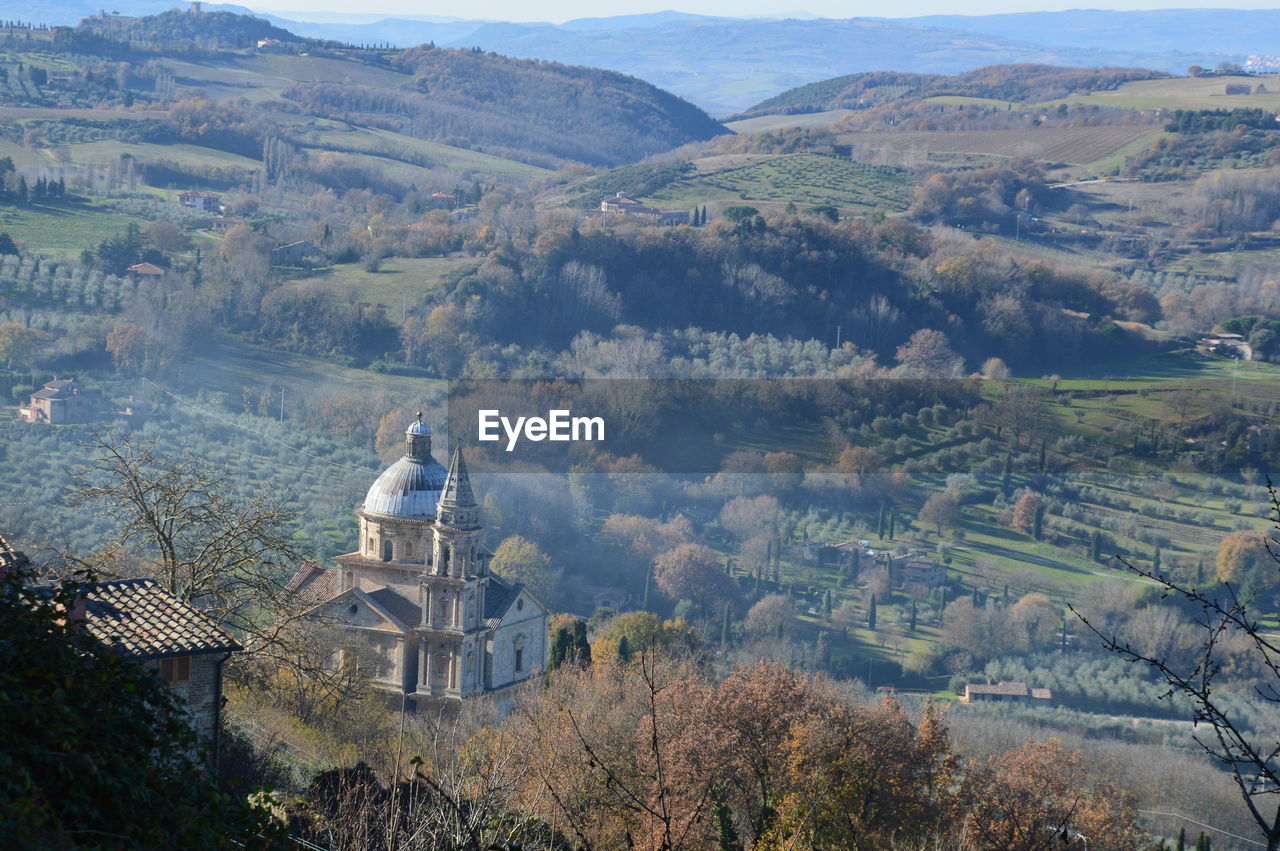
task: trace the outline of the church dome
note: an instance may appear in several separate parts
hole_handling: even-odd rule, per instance
[[[433,459],[424,461],[404,456],[385,470],[372,485],[367,493],[363,505],[365,511],[377,514],[428,518],[433,517],[444,486],[447,472],[441,464]]]
[[[363,504],[363,510],[375,514],[427,518],[433,517],[446,480],[447,470],[430,454],[431,440],[431,429],[419,413],[416,420],[406,430],[407,454],[386,469],[371,486]]]

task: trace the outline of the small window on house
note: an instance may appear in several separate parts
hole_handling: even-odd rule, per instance
[[[162,679],[171,684],[179,684],[189,682],[191,673],[191,656],[163,658],[159,662],[159,673]]]
[[[516,603],[516,607],[517,611],[523,611],[524,602],[523,598],[519,598]]]
[[[358,612],[358,604],[351,604],[348,610],[348,615],[355,616]]]
[[[515,648],[515,655],[514,670],[517,672],[523,672],[523,648]]]

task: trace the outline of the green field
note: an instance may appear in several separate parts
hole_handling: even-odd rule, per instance
[[[759,162],[677,180],[651,196],[653,201],[664,206],[686,207],[708,203],[732,204],[750,202],[782,204],[790,202],[803,206],[823,204],[839,207],[876,208],[894,210],[906,209],[912,194],[912,180],[906,173],[879,169],[832,157],[810,154],[776,156]]]
[[[0,206],[0,232],[7,233],[17,242],[43,255],[65,258],[79,255],[83,250],[95,248],[106,239],[117,235],[131,223],[146,224],[143,220],[90,203],[67,202],[37,203],[19,207],[11,206]]]
[[[334,298],[345,298],[352,294],[362,302],[384,306],[390,314],[397,316],[405,304],[412,306],[425,296],[435,290],[444,275],[457,269],[476,266],[479,262],[469,257],[449,257],[445,258],[389,258],[382,262],[378,272],[368,272],[359,264],[340,264],[316,274],[296,279],[287,286],[297,289],[319,288],[331,294]]]
[[[1200,110],[1215,109],[1257,108],[1280,111],[1280,77],[1272,76],[1253,77],[1216,76],[1191,78],[1186,77],[1128,82],[1113,90],[1076,95],[1039,105],[1043,107],[1055,106],[1060,103],[1139,109],[1159,108]],[[1262,83],[1269,91],[1265,93],[1244,95],[1225,95],[1225,88],[1230,84],[1256,86]]]

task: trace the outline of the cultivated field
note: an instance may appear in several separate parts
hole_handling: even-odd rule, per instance
[[[720,171],[678,180],[652,195],[654,202],[677,207],[706,203],[767,202],[807,205],[825,204],[840,207],[903,209],[910,203],[912,182],[907,173],[864,165],[837,158],[812,154],[798,154],[777,157]]]
[[[731,122],[724,125],[738,134],[749,134],[784,129],[820,126],[836,124],[847,115],[851,114],[852,110],[840,109],[820,112],[785,115],[763,115]]]
[[[1153,140],[1163,131],[1154,129],[1149,125],[1123,125],[1117,126],[1055,128],[1020,130],[945,131],[863,131],[843,134],[840,140],[858,146],[904,153],[913,153],[923,158],[934,154],[991,156],[1004,158],[1027,157],[1041,161],[1085,165],[1102,160],[1129,146],[1141,146]]]

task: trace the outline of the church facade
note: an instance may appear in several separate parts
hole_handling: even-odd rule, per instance
[[[312,614],[339,628],[345,645],[370,651],[380,664],[375,683],[384,689],[416,697],[455,699],[501,690],[527,679],[546,664],[549,610],[522,585],[508,582],[490,572],[491,553],[483,546],[481,518],[461,451],[455,448],[447,471],[431,454],[431,428],[419,417],[406,431],[406,454],[379,475],[356,514],[359,526],[359,550],[336,558],[334,566],[306,565],[294,577],[288,590],[313,603]]]

